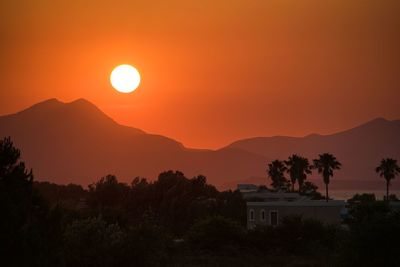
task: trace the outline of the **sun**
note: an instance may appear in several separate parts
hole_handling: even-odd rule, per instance
[[[132,92],[139,86],[141,79],[140,74],[136,68],[132,66],[127,64],[123,64],[116,67],[115,67],[111,73],[110,78],[111,85],[118,91],[122,93],[128,93]]]

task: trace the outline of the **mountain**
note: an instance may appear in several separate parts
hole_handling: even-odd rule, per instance
[[[287,137],[283,136],[251,138],[237,141],[227,147],[241,149],[273,159],[286,159],[291,154],[296,153],[312,159],[317,157],[321,153],[328,152],[334,154],[343,165],[341,170],[336,173],[332,183],[332,188],[345,187],[350,187],[355,184],[367,189],[373,189],[381,186],[383,178],[378,177],[374,170],[382,158],[387,157],[391,157],[400,160],[400,120],[396,120],[390,121],[382,118],[378,118],[354,128],[334,134],[328,135],[319,135],[315,134],[304,137]],[[400,189],[400,177],[393,182],[395,187]],[[314,179],[320,179],[315,174]]]
[[[202,174],[207,176],[209,182],[221,188],[235,186],[237,180],[242,180],[252,176],[262,177],[267,159],[263,156],[236,148],[225,148],[217,151],[188,149],[178,142],[174,140],[163,136],[150,134],[138,129],[120,125],[87,100],[81,99],[68,103],[63,103],[55,99],[50,99],[15,114],[0,117],[0,137],[11,136],[16,146],[22,150],[22,156],[28,167],[32,168],[37,179],[60,183],[75,183],[87,185],[110,173],[117,175],[119,179],[128,183],[136,176],[146,177],[152,180],[161,172],[170,169],[183,171],[186,175],[191,176]]]
[[[219,150],[201,150],[185,148],[181,143],[166,137],[147,133],[142,130],[118,124],[87,100],[81,99],[68,103],[61,102],[56,99],[50,99],[15,114],[0,117],[0,137],[11,136],[14,142],[22,151],[22,156],[28,167],[33,168],[36,179],[60,183],[75,183],[87,185],[108,174],[115,174],[121,180],[129,183],[136,176],[146,177],[151,180],[155,179],[160,172],[167,170],[181,170],[189,177],[201,174],[206,176],[209,182],[222,189],[235,187],[238,182],[266,184],[266,164],[272,159],[286,159],[289,155],[296,153],[312,159],[325,152],[333,153],[343,165],[342,170],[336,172],[331,185],[331,189],[378,189],[384,186],[383,178],[378,177],[374,170],[383,157],[392,157],[400,160],[400,120],[390,121],[380,118],[351,129],[331,135],[319,135],[315,134],[303,137],[287,137],[283,136],[251,138],[237,141]],[[314,181],[321,186],[321,178],[313,174]],[[400,188],[400,177],[393,184],[393,188]]]

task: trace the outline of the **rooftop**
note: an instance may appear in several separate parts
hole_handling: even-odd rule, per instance
[[[305,200],[303,201],[292,201],[294,202],[286,201],[273,201],[251,202],[247,202],[247,206],[272,206],[279,207],[277,206],[297,207],[344,207],[345,205],[345,201],[341,200],[332,200],[327,202],[324,200]]]

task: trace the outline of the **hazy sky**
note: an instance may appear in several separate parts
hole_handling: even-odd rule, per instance
[[[338,0],[293,1],[277,0],[196,0],[165,1],[138,0],[112,1],[89,0],[83,1],[63,0],[0,0],[0,114],[11,113],[48,98],[57,98],[62,101],[71,101],[78,98],[86,98],[120,123],[171,137],[190,147],[216,148],[240,138],[255,136],[286,135],[305,135],[313,132],[330,133],[356,125],[379,116],[394,119],[400,118],[400,1]],[[112,89],[109,82],[109,75],[114,66],[126,62],[137,67],[142,74],[142,85],[133,93],[128,95],[119,93]]]

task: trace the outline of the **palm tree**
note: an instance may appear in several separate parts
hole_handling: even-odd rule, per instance
[[[307,174],[311,174],[311,167],[307,158],[302,157],[297,155],[298,154],[293,154],[293,155],[289,157],[287,161],[285,161],[285,163],[287,167],[287,171],[289,174],[292,185],[292,191],[294,191],[294,185],[296,181],[298,182],[299,186],[299,190],[300,192],[303,185],[303,184],[307,177]]]
[[[397,163],[397,160],[390,158],[385,158],[387,159],[382,159],[380,165],[376,168],[376,172],[379,173],[380,177],[384,177],[386,181],[386,200],[389,201],[389,189],[390,181],[396,177],[400,172],[400,168]]]
[[[313,168],[317,169],[319,174],[322,174],[326,189],[326,201],[329,201],[328,186],[330,182],[330,177],[333,177],[333,171],[337,169],[337,170],[341,168],[341,164],[333,155],[328,153],[323,153],[325,154],[320,154],[318,159],[314,159],[313,162]]]
[[[276,189],[278,190],[282,190],[287,191],[289,186],[289,182],[284,175],[284,173],[287,169],[283,162],[279,160],[275,160],[268,164],[267,174],[270,177],[272,181],[271,186]]]

